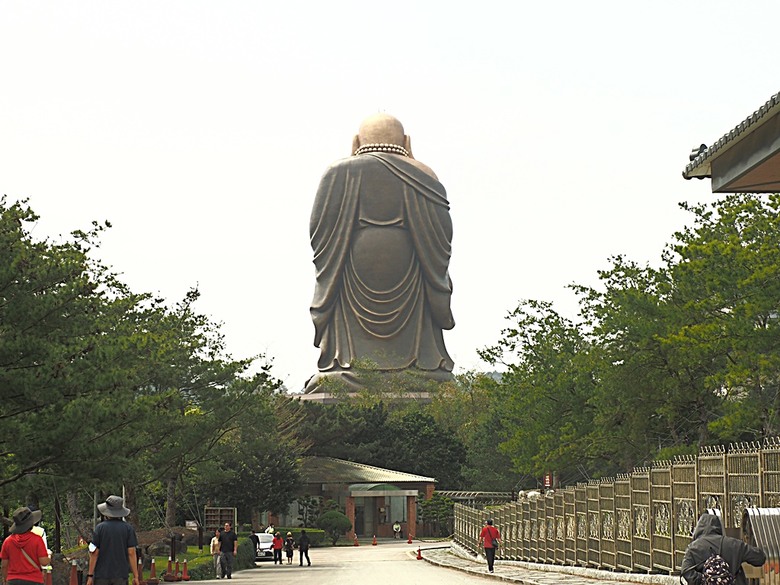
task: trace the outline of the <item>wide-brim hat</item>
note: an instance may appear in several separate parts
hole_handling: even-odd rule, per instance
[[[130,514],[130,510],[124,506],[124,501],[122,497],[114,495],[112,495],[107,498],[105,502],[98,504],[98,511],[104,516],[112,518],[123,518]]]
[[[32,511],[27,507],[21,507],[15,511],[12,518],[13,522],[10,527],[9,532],[13,534],[20,534],[29,531],[35,524],[41,520],[42,514],[41,510]]]

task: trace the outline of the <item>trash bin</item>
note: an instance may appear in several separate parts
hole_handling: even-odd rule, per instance
[[[742,523],[742,540],[761,549],[766,554],[766,563],[761,567],[756,567],[743,563],[743,569],[751,584],[770,585],[780,585],[780,508],[748,508],[743,512]]]

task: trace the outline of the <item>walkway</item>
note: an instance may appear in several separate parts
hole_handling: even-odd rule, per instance
[[[486,577],[491,577],[507,582],[528,585],[593,585],[597,582],[601,585],[651,584],[656,585],[680,585],[679,577],[675,576],[621,573],[585,568],[532,563],[520,561],[496,561],[493,574],[488,573],[486,563],[456,544],[438,547],[421,545],[421,554],[424,560],[436,565]]]

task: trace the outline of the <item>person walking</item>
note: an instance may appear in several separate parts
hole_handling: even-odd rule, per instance
[[[133,526],[123,520],[131,511],[124,506],[124,498],[111,494],[104,503],[98,504],[98,510],[105,519],[96,526],[92,537],[87,578],[87,585],[127,585],[128,574],[132,572],[132,579],[133,585],[139,585],[139,579],[136,549],[138,543],[136,534]]]
[[[282,550],[284,546],[284,540],[281,536],[281,533],[277,532],[274,536],[272,544],[274,564],[282,564]]]
[[[273,535],[277,532],[276,531],[273,523],[269,523],[269,526],[266,528],[265,533]]]
[[[490,573],[494,573],[494,567],[495,555],[500,543],[500,532],[493,525],[493,519],[488,519],[479,536],[479,543],[484,549],[489,571]]]
[[[699,585],[703,583],[705,563],[713,555],[717,554],[725,560],[728,565],[729,572],[734,576],[736,585],[747,585],[747,579],[742,566],[743,561],[756,567],[765,564],[766,556],[763,551],[746,543],[740,539],[724,536],[721,522],[719,517],[713,514],[703,514],[699,519],[693,533],[692,539],[685,552],[681,566],[681,575],[689,585]]]
[[[26,507],[19,508],[14,512],[10,529],[10,534],[3,542],[0,551],[2,581],[7,585],[28,585],[32,583],[44,584],[43,567],[49,565],[51,560],[42,538],[30,530],[41,518],[41,511],[33,511]]]
[[[222,570],[221,572],[220,553],[220,543],[219,541],[220,531],[217,527],[214,532],[214,535],[211,540],[210,545],[210,552],[213,558],[215,573],[217,579],[221,578]]]
[[[288,564],[292,564],[293,560],[294,550],[295,546],[295,542],[291,532],[287,532],[287,534],[284,543],[284,550],[286,554],[287,562]]]
[[[394,539],[400,539],[401,530],[401,526],[400,522],[396,520],[393,525],[392,528],[394,536]]]
[[[31,533],[39,535],[42,539],[46,548],[47,554],[51,559],[52,552],[48,546],[47,534],[44,528],[40,524],[40,522],[36,522],[32,528]],[[27,507],[33,512],[39,511],[39,508],[35,505],[31,504]],[[49,570],[53,570],[50,564],[43,567],[43,571]]]
[[[238,539],[237,535],[232,529],[231,523],[225,522],[224,529],[219,536],[220,548],[220,562],[222,573],[222,578],[232,579],[233,563],[235,557],[237,553]]]
[[[311,562],[309,557],[310,539],[308,535],[306,534],[306,530],[302,528],[300,536],[298,540],[298,545],[300,562],[300,566],[303,566],[303,560],[305,556],[307,562],[307,566],[311,566]]]

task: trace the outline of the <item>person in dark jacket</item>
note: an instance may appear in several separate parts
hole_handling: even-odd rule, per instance
[[[747,585],[747,579],[742,568],[742,563],[746,562],[754,566],[762,566],[767,558],[762,550],[747,544],[741,540],[723,535],[722,525],[719,517],[711,514],[703,514],[695,527],[691,543],[687,547],[681,566],[681,576],[687,581],[688,585],[701,585],[703,578],[703,566],[706,560],[713,554],[719,554],[728,564],[737,585]]]
[[[298,542],[299,553],[300,557],[300,566],[303,566],[304,555],[307,561],[307,566],[311,566],[311,562],[309,557],[310,539],[305,530],[306,529],[302,529]]]

